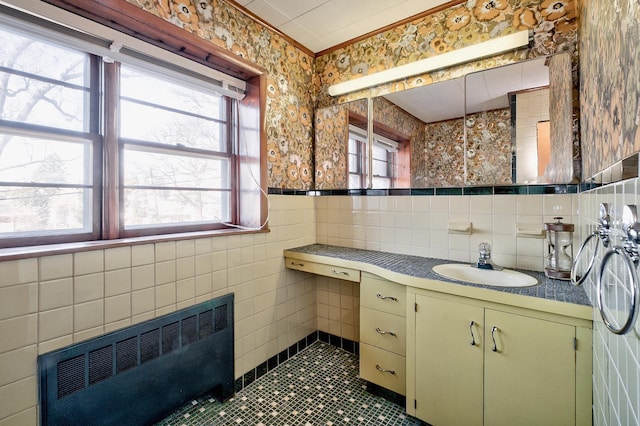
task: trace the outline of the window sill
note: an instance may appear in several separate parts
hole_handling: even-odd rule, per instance
[[[6,248],[0,249],[0,262],[5,261],[55,255],[86,251],[107,249],[128,246],[193,239],[217,237],[262,233],[270,232],[267,226],[263,229],[259,230],[228,229],[208,231],[159,235],[119,239],[56,244],[47,245]]]

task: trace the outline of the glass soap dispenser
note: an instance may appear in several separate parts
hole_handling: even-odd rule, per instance
[[[546,257],[545,270],[545,275],[550,278],[564,280],[570,280],[573,257],[573,239],[574,225],[562,223],[562,217],[553,217],[556,222],[544,224],[548,246],[548,253]]]

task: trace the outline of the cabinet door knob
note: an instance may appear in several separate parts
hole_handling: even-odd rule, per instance
[[[472,320],[469,324],[469,328],[471,336],[471,340],[470,344],[473,346],[477,345],[476,344],[475,337],[473,332],[473,328],[476,323]]]
[[[379,292],[377,295],[377,298],[384,300],[398,301],[398,299],[396,297],[392,296],[382,296]]]
[[[390,370],[384,369],[378,364],[376,364],[376,369],[381,372],[384,373],[389,373],[394,375],[396,374],[395,370]]]
[[[393,336],[397,336],[395,332],[389,331],[385,331],[379,328],[376,328],[376,331],[380,334],[384,335],[387,334]]]
[[[491,335],[493,343],[493,346],[492,351],[494,352],[498,352],[498,350],[495,338],[495,332],[499,330],[496,326],[493,326],[491,330]]]

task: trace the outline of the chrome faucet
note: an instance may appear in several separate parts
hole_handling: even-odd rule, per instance
[[[479,258],[477,264],[471,266],[475,266],[478,268],[482,269],[499,270],[497,271],[504,269],[500,266],[494,264],[491,258],[491,246],[488,242],[483,242],[479,244]]]

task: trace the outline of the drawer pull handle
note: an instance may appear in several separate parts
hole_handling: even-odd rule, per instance
[[[291,263],[292,266],[297,266],[304,267],[304,263],[300,263],[292,262]]]
[[[342,271],[332,270],[332,273],[336,275],[340,275],[349,276],[349,273],[344,271]]]
[[[498,352],[498,350],[495,338],[495,332],[499,330],[498,327],[494,326],[493,326],[491,330],[491,335],[493,343],[493,346],[492,351],[494,352]]]
[[[390,331],[385,331],[379,328],[376,328],[376,330],[379,334],[383,335],[387,334],[395,337],[398,335],[394,332]]]
[[[475,324],[475,321],[471,320],[469,324],[469,328],[471,336],[471,345],[474,346],[476,345],[475,337],[473,332],[473,328]]]
[[[384,369],[378,364],[376,364],[376,369],[381,372],[384,373],[389,373],[394,375],[396,374],[395,370],[390,370]]]
[[[393,296],[382,296],[379,292],[376,297],[382,300],[386,300],[397,301],[399,300],[395,297]]]

